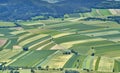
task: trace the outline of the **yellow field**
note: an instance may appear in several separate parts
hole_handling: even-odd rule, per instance
[[[61,53],[57,53],[55,54],[49,59],[49,56],[48,59],[45,60],[49,60],[48,62],[44,62],[42,65],[41,63],[42,67],[50,66],[48,67],[52,68],[62,68],[67,61],[71,58],[73,54],[68,55],[64,55]]]
[[[114,60],[111,58],[105,57],[101,57],[98,69],[98,71],[107,72],[113,72],[114,64]]]

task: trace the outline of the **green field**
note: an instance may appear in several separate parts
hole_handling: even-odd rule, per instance
[[[48,56],[56,51],[46,51],[42,50],[44,51],[32,51],[26,54],[19,58],[8,66],[19,67],[35,67],[36,66],[47,58],[47,56]]]
[[[82,68],[83,62],[86,57],[85,55],[73,55],[64,66],[64,68]]]
[[[17,26],[12,22],[4,22],[0,21],[0,27],[5,27],[10,26],[8,27],[13,26]]]
[[[84,13],[80,13],[80,16],[83,17],[95,17],[108,16],[112,15],[112,13],[107,9],[92,9],[92,12]]]
[[[119,60],[115,60],[115,61],[114,65],[115,63],[114,68],[115,73],[116,72],[120,72],[120,61]]]
[[[59,44],[62,43],[72,41],[81,40],[93,38],[91,37],[78,34],[71,34],[73,35],[68,35],[60,37],[54,39],[55,42]],[[65,39],[65,40],[64,41],[64,39]]]
[[[94,56],[87,56],[84,60],[83,65],[83,69],[86,69],[93,70],[93,64]]]

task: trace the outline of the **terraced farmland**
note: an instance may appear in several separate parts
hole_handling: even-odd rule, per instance
[[[114,43],[106,40],[98,40],[100,41],[96,41],[86,42],[75,44],[71,47],[69,48],[71,49],[75,49],[73,50],[77,51],[82,54],[87,54],[88,50],[89,51],[93,46],[94,48],[98,46],[100,46],[104,45],[102,46],[112,44]],[[96,49],[95,50],[96,52]]]
[[[86,13],[79,13],[73,15],[79,15],[78,17],[72,18],[73,17],[68,18],[64,18],[64,21],[60,18],[44,20],[39,20],[33,21],[35,20],[28,21],[24,21],[16,22],[20,25],[19,27],[15,27],[14,26],[10,24],[13,27],[5,28],[0,28],[0,63],[5,63],[6,68],[20,68],[23,73],[25,68],[29,69],[39,69],[40,67],[40,71],[36,70],[36,72],[48,73],[47,72],[48,69],[51,73],[54,73],[54,69],[55,70],[61,73],[62,71],[59,70],[74,69],[76,69],[81,72],[86,73],[86,72],[95,73],[102,73],[107,72],[105,73],[114,72],[120,72],[120,68],[119,70],[120,64],[120,26],[118,23],[111,21],[97,21],[93,20],[87,21],[82,19],[89,17],[106,17],[110,15],[117,15],[111,11],[113,11],[114,10],[102,9],[92,9],[92,12]],[[28,72],[30,71],[26,71],[24,72]]]

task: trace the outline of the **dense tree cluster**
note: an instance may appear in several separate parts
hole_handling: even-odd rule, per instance
[[[66,70],[65,73],[80,73],[78,71],[74,70]]]
[[[94,20],[107,21],[113,21],[118,23],[119,25],[120,23],[120,16],[109,16],[106,18],[99,18],[93,17],[89,17],[85,19],[82,19],[86,21]]]
[[[120,3],[118,0],[117,2],[115,1],[99,0],[74,0],[74,3],[73,0],[65,0],[57,3],[51,4],[47,2],[40,0],[18,0],[20,1],[12,0],[1,0],[0,3],[1,3],[0,6],[0,20],[8,21],[23,20],[30,20],[33,18],[31,17],[38,16],[44,16],[44,18],[37,18],[40,19],[47,19],[51,16],[55,18],[60,17],[64,17],[65,14],[77,13],[82,12],[80,13],[89,12],[91,11],[91,8],[120,8]]]
[[[109,15],[108,20],[113,21],[114,21],[120,24],[120,16],[110,16]]]

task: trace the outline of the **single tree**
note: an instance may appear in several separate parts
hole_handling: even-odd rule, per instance
[[[46,66],[46,70],[50,69],[49,68],[49,66]]]

